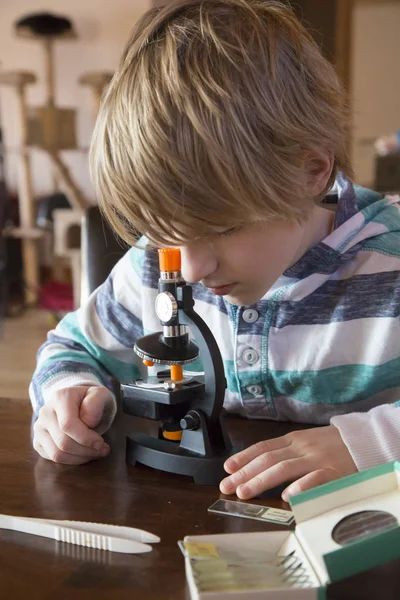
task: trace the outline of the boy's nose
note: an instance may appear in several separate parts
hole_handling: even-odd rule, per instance
[[[180,247],[181,253],[181,269],[183,278],[188,282],[194,283],[206,278],[213,273],[217,268],[217,260],[209,244],[193,242],[195,243]]]

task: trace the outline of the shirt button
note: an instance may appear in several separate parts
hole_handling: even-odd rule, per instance
[[[261,394],[263,390],[263,389],[260,385],[256,384],[252,384],[247,387],[247,391],[253,395],[256,396],[262,395]]]
[[[245,322],[248,323],[254,323],[259,317],[259,312],[254,309],[246,309],[243,313],[242,317]]]
[[[249,365],[253,365],[258,362],[259,358],[259,355],[257,351],[251,348],[247,348],[242,354],[242,358],[245,363]]]

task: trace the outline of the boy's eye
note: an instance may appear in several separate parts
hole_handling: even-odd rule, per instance
[[[220,235],[218,236],[222,237],[226,237],[231,235],[238,230],[238,227],[234,227],[218,234]]]

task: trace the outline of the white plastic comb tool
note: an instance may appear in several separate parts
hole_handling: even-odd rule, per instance
[[[153,548],[148,544],[160,542],[160,538],[152,533],[139,529],[128,527],[87,522],[20,517],[8,515],[0,515],[0,529],[12,530],[49,538],[63,542],[103,550],[122,553],[139,553],[150,552]]]

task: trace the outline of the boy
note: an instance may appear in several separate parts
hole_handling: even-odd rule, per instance
[[[147,250],[132,247],[105,282],[79,311],[64,318],[41,349],[31,388],[32,403],[37,414],[33,447],[46,459],[77,465],[110,452],[100,435],[110,426],[115,412],[109,374],[124,382],[138,377],[141,364],[131,349],[139,336],[160,328],[154,309],[159,267],[154,246],[180,246],[183,278],[193,283],[195,308],[210,326],[222,353],[228,385],[225,408],[249,418],[288,420],[325,425],[256,444],[226,461],[227,478],[219,485],[222,492],[248,498],[288,480],[293,482],[283,493],[283,498],[335,478],[400,457],[400,340],[399,329],[400,259],[400,222],[398,198],[381,198],[375,193],[353,187],[346,149],[347,108],[334,70],[290,10],[280,3],[255,0],[181,0],[158,11],[152,10],[136,25],[100,111],[92,144],[91,172],[101,206],[117,232],[134,246],[134,232],[140,231],[148,242]],[[336,214],[323,208],[321,201],[335,182],[339,200]]]

